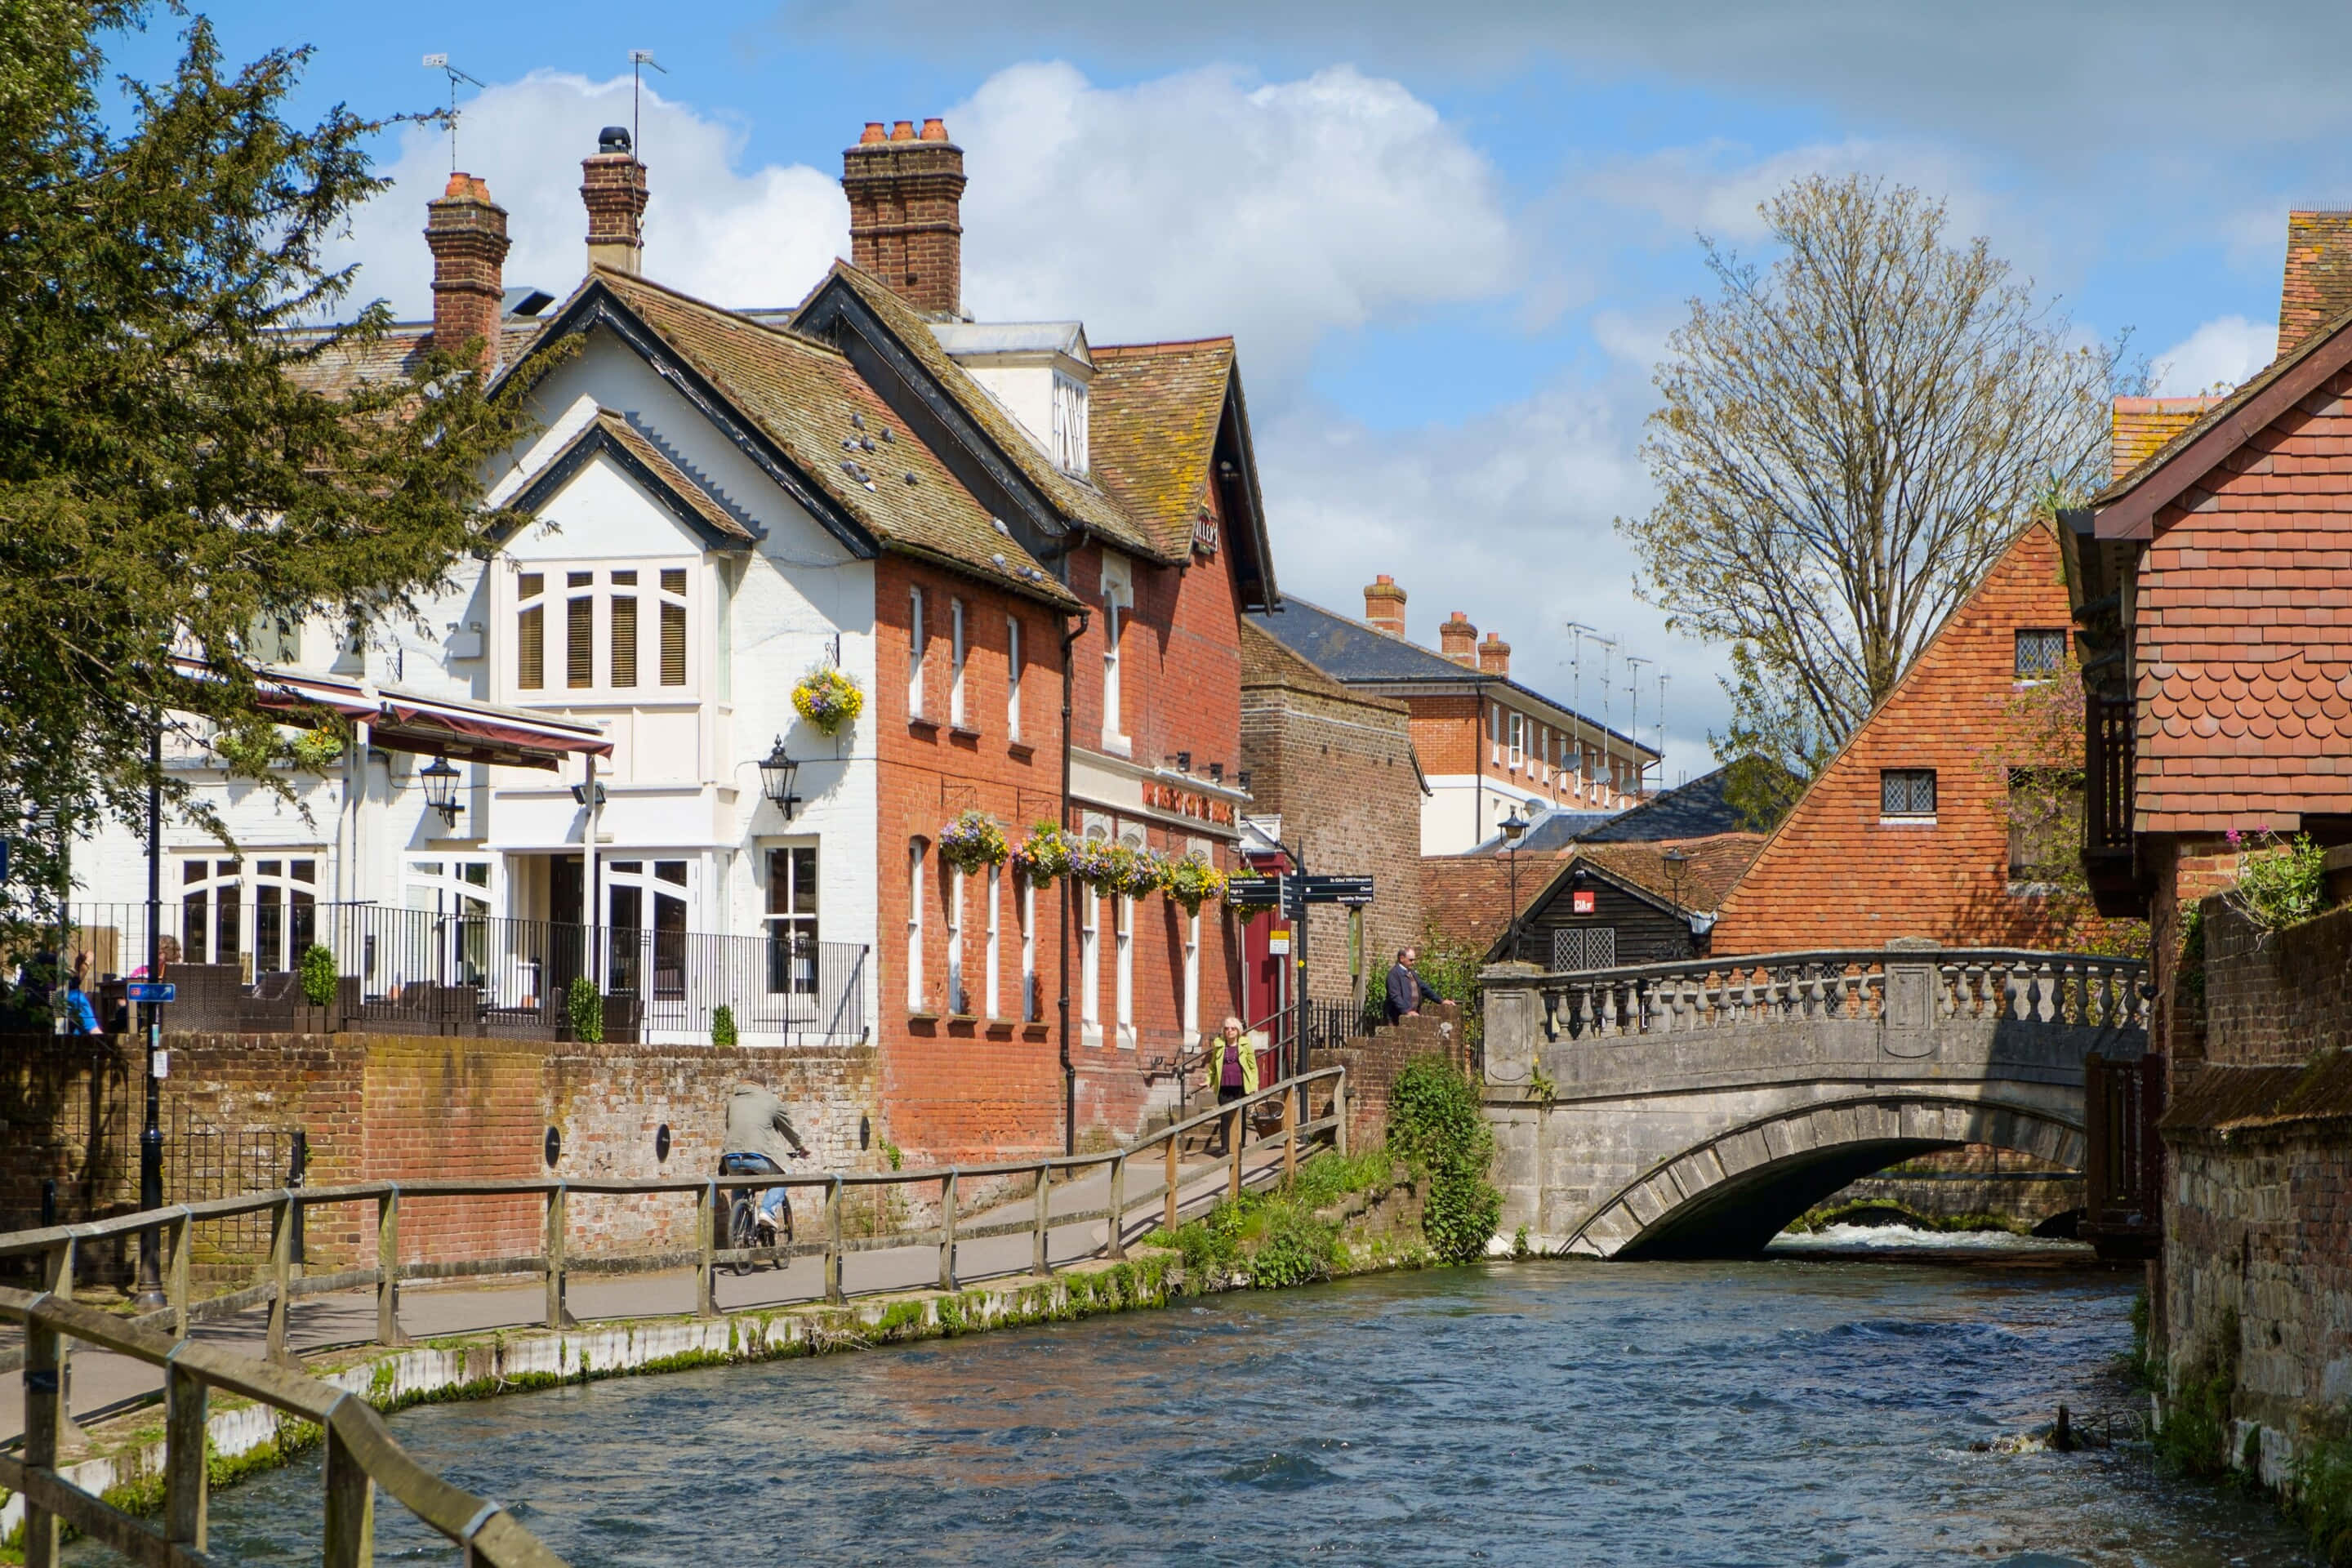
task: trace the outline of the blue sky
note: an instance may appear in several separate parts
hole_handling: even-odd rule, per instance
[[[1475,9],[1370,0],[1123,7],[1098,0],[820,0],[663,6],[601,1],[337,6],[249,0],[214,17],[232,60],[282,45],[316,47],[299,110],[389,114],[446,100],[420,56],[438,50],[489,87],[463,89],[459,157],[514,213],[509,278],[562,292],[581,268],[576,168],[600,124],[626,118],[626,51],[651,48],[669,73],[647,78],[648,273],[731,304],[789,302],[846,246],[838,155],[866,121],[942,115],[968,154],[966,306],[983,318],[1083,317],[1097,342],[1233,331],[1239,340],[1285,589],[1355,614],[1375,572],[1398,577],[1417,637],[1457,607],[1513,643],[1517,675],[1567,694],[1570,620],[1600,626],[1650,660],[1635,717],[1646,736],[1659,721],[1654,672],[1664,670],[1669,779],[1708,766],[1704,734],[1722,722],[1718,650],[1673,637],[1631,590],[1631,562],[1610,521],[1649,506],[1638,445],[1660,342],[1703,284],[1696,231],[1759,256],[1754,205],[1792,176],[1861,170],[1947,196],[1958,235],[1982,234],[2095,337],[2127,331],[2171,391],[2239,379],[2269,357],[2287,207],[2352,204],[2342,159],[2352,108],[2336,78],[2352,25],[2341,8],[2279,6],[2251,17],[2155,0],[1933,7],[1797,0],[1769,7],[1716,0],[1635,7],[1494,0]],[[446,170],[446,142],[411,128],[381,148],[400,185],[353,226],[364,291],[425,310],[422,205]],[[167,68],[176,29],[169,20],[120,53],[139,75]]]

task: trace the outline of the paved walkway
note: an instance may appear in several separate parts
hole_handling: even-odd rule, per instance
[[[536,1279],[529,1283],[401,1289],[400,1326],[414,1341],[544,1323],[545,1287]],[[582,1322],[692,1313],[696,1281],[690,1268],[614,1278],[573,1273],[566,1283],[566,1306]],[[79,1348],[70,1354],[69,1405],[77,1419],[92,1420],[161,1392],[161,1371],[129,1358]],[[1106,1165],[1051,1190],[1047,1256],[1055,1266],[1093,1257],[1104,1243],[1109,1175]],[[361,1289],[297,1299],[289,1310],[289,1342],[303,1352],[373,1342],[375,1325],[374,1292]],[[819,1255],[740,1277],[721,1269],[714,1284],[721,1312],[809,1302],[823,1295],[823,1259]],[[937,1246],[916,1246],[845,1255],[844,1288],[851,1296],[936,1287]],[[1034,1237],[1025,1233],[958,1243],[956,1268],[963,1282],[1025,1273],[1031,1268]],[[1160,1161],[1145,1158],[1129,1162],[1128,1189],[1154,1194],[1126,1207],[1122,1234],[1131,1242],[1161,1223]],[[1197,1216],[1225,1194],[1231,1163],[1194,1157],[1181,1165],[1180,1214]],[[259,1357],[266,1344],[267,1308],[194,1327],[192,1338]],[[0,1441],[14,1441],[23,1430],[21,1376],[0,1377]],[[1030,1217],[1034,1196],[958,1216],[961,1230]],[[1278,1180],[1282,1152],[1276,1147],[1244,1153],[1244,1182],[1261,1187]],[[812,1239],[812,1190],[795,1189],[794,1205],[801,1239]],[[0,1345],[21,1343],[21,1330],[9,1329]]]

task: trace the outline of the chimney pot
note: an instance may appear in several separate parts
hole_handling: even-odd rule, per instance
[[[861,146],[882,142],[887,140],[887,131],[883,121],[867,121],[865,125],[859,140]]]
[[[1477,629],[1462,612],[1456,609],[1440,627],[1441,653],[1443,657],[1469,668],[1476,668],[1478,662],[1476,649]]]
[[[2352,211],[2293,211],[2288,216],[2288,237],[2277,341],[2277,354],[2282,357],[2303,343],[2325,325],[2352,308]]]
[[[580,191],[588,214],[587,257],[591,268],[602,267],[635,276],[642,268],[643,216],[648,196],[646,167],[635,158],[626,127],[608,127],[599,134],[599,153],[583,161],[583,181]]]
[[[1364,589],[1365,619],[1374,629],[1401,639],[1405,636],[1405,607],[1407,597],[1405,591],[1395,584],[1392,575],[1381,574]]]
[[[857,144],[845,151],[842,184],[849,202],[853,263],[886,284],[919,310],[936,319],[954,319],[961,311],[961,197],[966,184],[962,150],[948,139],[942,121],[927,120],[921,139],[916,137],[912,121],[898,121],[887,142],[877,136],[879,122],[870,122]]]
[[[468,342],[478,342],[479,365],[485,375],[495,372],[499,362],[503,294],[502,264],[509,247],[506,211],[492,201],[485,183],[466,173],[453,173],[442,198],[429,203],[425,239],[434,258],[434,343],[452,353],[462,352]]]
[[[1507,677],[1509,672],[1511,646],[1503,641],[1496,633],[1489,632],[1477,648],[1477,666],[1483,673]]]

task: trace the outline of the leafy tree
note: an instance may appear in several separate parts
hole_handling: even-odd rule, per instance
[[[106,48],[151,16],[149,0],[26,0],[0,9],[0,792],[22,869],[10,887],[54,886],[64,844],[104,812],[142,826],[151,736],[158,722],[223,746],[236,770],[285,793],[267,763],[294,754],[255,691],[246,639],[257,623],[325,616],[354,627],[410,613],[508,518],[477,509],[483,465],[523,433],[518,397],[490,397],[464,344],[439,344],[410,374],[389,369],[371,383],[329,373],[383,336],[391,316],[379,301],[335,329],[308,328],[344,310],[356,279],[322,264],[321,247],[383,183],[371,173],[365,145],[386,124],[336,109],[307,128],[282,117],[308,51],[280,50],[230,69],[202,17],[186,23],[177,69],[167,81],[122,83],[128,111],[110,126]],[[180,814],[223,830],[178,777],[160,783]],[[175,654],[210,665],[215,679],[185,673]]]
[[[1721,759],[1761,752],[1810,777],[1867,715],[2038,504],[2086,489],[2104,463],[2107,404],[2121,350],[2081,345],[2068,320],[1977,239],[1947,245],[1945,205],[1907,187],[1816,175],[1796,181],[1759,209],[1782,254],[1768,271],[1701,237],[1718,297],[1695,300],[1655,376],[1664,405],[1652,416],[1644,451],[1660,499],[1646,519],[1617,521],[1640,560],[1639,590],[1680,628],[1730,645],[1732,725],[1713,742]]]

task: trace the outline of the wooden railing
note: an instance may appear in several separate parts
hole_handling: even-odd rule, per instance
[[[366,1288],[375,1291],[374,1344],[403,1345],[397,1298],[401,1281],[534,1274],[544,1279],[546,1326],[572,1325],[566,1286],[572,1273],[632,1274],[693,1267],[697,1315],[715,1317],[717,1271],[730,1264],[823,1257],[822,1300],[846,1300],[843,1262],[851,1254],[914,1247],[937,1247],[940,1289],[959,1289],[959,1246],[1025,1232],[1034,1237],[1026,1272],[1051,1275],[1049,1232],[1055,1225],[1102,1223],[1105,1237],[1087,1256],[1123,1258],[1129,1209],[1157,1198],[1163,1225],[1179,1223],[1181,1142],[1223,1124],[1225,1196],[1243,1192],[1247,1153],[1278,1146],[1286,1183],[1312,1139],[1347,1152],[1349,1107],[1345,1067],[1332,1066],[1284,1080],[1108,1152],[906,1172],[771,1174],[641,1181],[436,1179],[287,1189],[125,1215],[103,1221],[0,1235],[0,1258],[39,1258],[45,1288],[39,1294],[0,1289],[0,1319],[27,1324],[26,1347],[0,1353],[0,1371],[25,1370],[27,1436],[19,1458],[0,1457],[0,1480],[27,1500],[27,1564],[53,1563],[59,1521],[146,1564],[203,1563],[205,1391],[215,1387],[268,1403],[327,1428],[327,1563],[333,1568],[372,1561],[372,1487],[378,1483],[483,1564],[560,1564],[560,1560],[498,1509],[425,1471],[397,1447],[362,1399],[310,1378],[289,1363],[289,1307],[300,1297]],[[69,1421],[64,1397],[68,1338],[166,1369],[166,1506],[161,1532],[63,1481],[56,1468]],[[402,1261],[399,1227],[404,1209],[440,1199],[537,1195],[544,1204],[544,1247],[525,1257]],[[567,1246],[571,1195],[694,1195],[697,1247],[573,1259]],[[78,1250],[86,1244],[158,1232],[167,1306],[133,1320],[73,1303]],[[824,1237],[776,1247],[726,1248],[716,1242],[729,1193],[782,1186],[823,1193]],[[254,1215],[267,1215],[272,1245],[259,1279],[244,1289],[199,1300],[192,1298],[190,1258],[195,1226]],[[375,1263],[313,1274],[294,1261],[293,1239],[304,1211],[346,1203],[374,1206]],[[937,1186],[938,1225],[864,1237],[845,1234],[851,1190]],[[959,1222],[958,1197],[983,1181],[1034,1179],[1027,1215],[975,1225]],[[190,1327],[267,1306],[265,1361],[189,1342]],[[1100,1208],[1052,1215],[1052,1185],[1107,1167],[1108,1193]],[[1130,1192],[1129,1165],[1157,1163],[1157,1184]],[[1318,1089],[1328,1093],[1320,1115],[1310,1114]]]
[[[207,1404],[214,1389],[243,1396],[320,1426],[325,1440],[323,1560],[328,1568],[359,1568],[373,1562],[375,1489],[380,1486],[430,1527],[460,1547],[465,1562],[498,1568],[562,1568],[562,1561],[496,1504],[455,1486],[417,1463],[391,1437],[375,1411],[360,1396],[288,1368],[173,1337],[74,1302],[57,1293],[0,1289],[0,1320],[25,1325],[25,1436],[16,1454],[0,1453],[0,1483],[22,1495],[26,1510],[23,1549],[27,1568],[54,1568],[67,1527],[80,1531],[140,1564],[207,1564]],[[160,1522],[137,1519],[70,1483],[58,1471],[70,1426],[65,1394],[68,1340],[162,1368],[165,1376],[163,1507]]]
[[[1489,975],[1486,988],[1536,986],[1543,994],[1546,1032],[1550,1039],[1680,1033],[1801,1020],[1889,1021],[1888,975],[1906,972],[1919,978],[1917,1026],[1953,1020],[2008,1019],[2022,1023],[2117,1028],[2146,1027],[2145,963],[2100,955],[1997,949],[1840,950],[1742,955],[1538,976]]]

